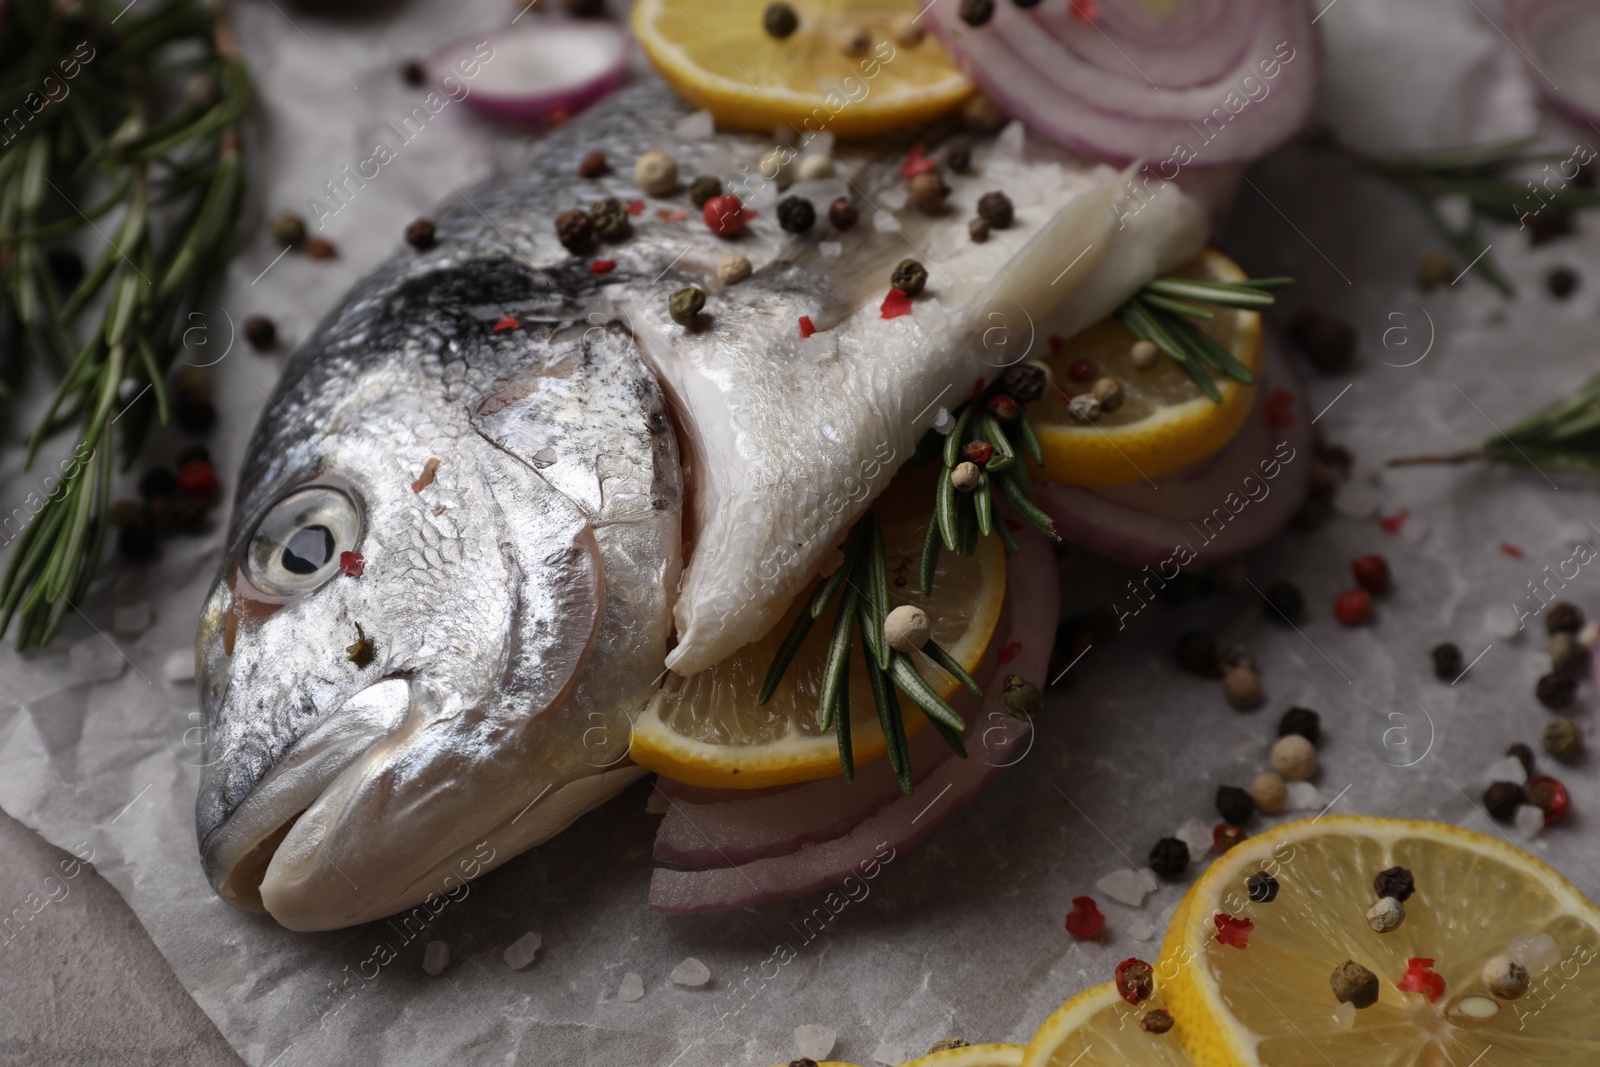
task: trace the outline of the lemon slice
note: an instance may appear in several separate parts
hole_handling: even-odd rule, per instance
[[[1152,1034],[1140,1029],[1139,1020],[1144,1013],[1162,1006],[1159,994],[1139,1006],[1131,1005],[1118,994],[1114,984],[1108,983],[1088,989],[1067,1002],[1045,1021],[1026,1048],[1020,1067],[1190,1067],[1191,1062],[1174,1033]]]
[[[1111,317],[1070,338],[1048,359],[1057,388],[1072,393],[1087,392],[1091,382],[1073,380],[1071,369],[1086,360],[1096,367],[1094,377],[1109,376],[1121,384],[1125,400],[1116,411],[1104,413],[1092,424],[1071,418],[1066,399],[1054,388],[1027,411],[1041,441],[1045,459],[1044,480],[1077,485],[1114,485],[1141,482],[1197,462],[1221,450],[1239,430],[1253,405],[1256,388],[1213,373],[1223,400],[1219,405],[1205,396],[1178,365],[1164,355],[1151,370],[1139,370],[1129,352],[1136,338]],[[1261,317],[1255,312],[1213,306],[1214,320],[1195,323],[1257,375],[1262,371]],[[1232,260],[1209,249],[1176,275],[1214,281],[1245,281],[1248,277]]]
[[[1511,1064],[1521,1067],[1576,1067],[1600,1063],[1600,910],[1552,868],[1501,840],[1442,824],[1347,815],[1285,824],[1236,846],[1216,860],[1192,888],[1171,921],[1156,971],[1159,988],[1187,1053],[1202,1067],[1434,1067]],[[1365,922],[1376,874],[1396,865],[1411,870],[1416,885],[1399,928],[1380,935]],[[1351,959],[1378,976],[1378,1000],[1360,1011],[1338,1003],[1329,984],[1333,970]],[[1502,953],[1524,958],[1533,986],[1516,1000],[1492,997],[1481,975],[1485,962]],[[1433,960],[1431,971],[1444,981],[1436,999],[1398,988],[1411,959]],[[1254,922],[1242,950],[1218,941],[1217,913]],[[1271,902],[1251,902],[1245,880],[1262,869],[1277,879],[1278,892]]]
[[[818,728],[816,713],[835,608],[831,605],[812,628],[769,703],[757,706],[756,698],[773,658],[810,594],[809,586],[768,634],[710,668],[687,678],[671,675],[634,722],[631,755],[635,762],[682,783],[719,788],[757,788],[842,774],[835,732]],[[1006,583],[1004,551],[996,537],[981,538],[973,557],[941,552],[930,598],[920,595],[918,575],[923,540],[933,507],[932,468],[900,474],[875,506],[883,526],[891,605],[915,604],[929,616],[933,639],[970,672],[978,666],[998,621]],[[858,631],[853,652],[849,694],[854,760],[858,767],[885,753],[885,744],[864,668]],[[947,700],[960,685],[952,676],[923,655],[914,656],[925,679]],[[920,729],[926,719],[902,693],[899,698],[908,736]]]
[[[1021,1067],[1025,1046],[1017,1044],[988,1043],[964,1045],[931,1053],[905,1063],[901,1067]]]
[[[800,27],[784,39],[773,38],[762,26],[767,0],[638,0],[631,19],[641,47],[662,76],[689,102],[709,110],[724,125],[768,134],[781,124],[820,132],[823,128],[843,137],[864,137],[931,119],[960,104],[974,88],[931,35],[909,44],[903,30],[918,13],[917,0],[795,0]],[[848,55],[841,40],[851,29],[870,35],[864,52]]]

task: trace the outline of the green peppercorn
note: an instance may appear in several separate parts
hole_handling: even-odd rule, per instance
[[[1548,724],[1542,733],[1541,743],[1547,753],[1562,763],[1574,763],[1581,759],[1585,750],[1584,739],[1580,728],[1574,720],[1560,716]]]
[[[1335,968],[1329,981],[1333,994],[1340,1003],[1349,1003],[1358,1009],[1364,1009],[1376,1003],[1379,997],[1380,985],[1378,978],[1371,970],[1353,961],[1347,960]]]
[[[673,293],[669,301],[669,313],[672,319],[680,325],[687,327],[695,326],[706,301],[706,295],[699,287],[686,286]]]
[[[696,209],[703,209],[707,201],[714,197],[722,195],[723,189],[721,181],[716,176],[702,175],[693,179],[689,189],[690,198]]]
[[[289,248],[299,248],[305,244],[307,237],[305,222],[300,216],[292,212],[285,212],[275,216],[270,225],[271,233],[279,243]]]
[[[591,205],[589,216],[595,232],[602,240],[615,243],[626,239],[632,234],[631,222],[626,208],[620,200],[614,197],[608,197]]]
[[[1043,711],[1043,698],[1038,688],[1031,682],[1016,674],[1008,674],[1004,680],[1000,699],[1003,707],[1012,715],[1021,719],[1031,720],[1038,717]]]

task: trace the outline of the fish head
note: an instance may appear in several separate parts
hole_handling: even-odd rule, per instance
[[[518,810],[621,759],[627,737],[609,739],[617,753],[598,752],[565,701],[596,631],[602,579],[594,536],[582,513],[525,464],[475,433],[460,407],[417,389],[402,365],[389,362],[340,383],[287,382],[260,425],[242,481],[227,554],[204,608],[196,649],[206,736],[196,825],[206,873],[221,897],[296,929],[329,929],[387,915],[447,892],[526,846],[539,818],[515,828]]]

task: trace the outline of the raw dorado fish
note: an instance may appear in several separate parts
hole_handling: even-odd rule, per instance
[[[1020,125],[974,144],[972,174],[952,176],[947,210],[931,217],[906,204],[902,146],[836,150],[836,177],[787,188],[818,206],[819,224],[799,237],[778,229],[775,188],[756,174],[769,144],[748,135],[690,139],[672,132],[689,109],[655,80],[621,92],[534,145],[530,162],[453,200],[436,215],[437,247],[399,252],[350,293],[292,358],[257,427],[242,471],[225,561],[205,606],[197,643],[209,744],[196,821],[206,873],[223,898],[300,930],[336,928],[392,914],[444,893],[556,833],[644,772],[626,760],[629,724],[666,672],[699,672],[768,630],[938,417],[1050,334],[1069,334],[1104,315],[1146,279],[1196,254],[1208,230],[1205,204],[1172,185],[1143,201],[1124,200],[1124,174],[1024,140]],[[643,197],[631,178],[632,160],[652,147],[674,155],[683,178],[714,174],[758,212],[734,240],[713,235],[681,189],[663,200]],[[608,196],[645,203],[629,238],[576,257],[557,241],[555,217]],[[902,258],[923,261],[931,278],[909,314],[887,319],[879,310]],[[978,196],[994,189],[1012,197],[1017,221],[978,244],[966,232]],[[700,327],[689,331],[668,317],[668,295],[692,283],[710,294]],[[736,250],[755,265],[747,281],[719,288],[717,265]],[[841,234],[825,221],[828,203],[850,195],[862,221]],[[612,175],[580,179],[578,159],[597,149],[614,161]],[[945,133],[924,131],[930,153]]]

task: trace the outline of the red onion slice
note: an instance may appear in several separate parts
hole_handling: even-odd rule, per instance
[[[489,114],[521,122],[539,124],[564,120],[621,85],[626,73],[629,37],[617,24],[599,21],[530,21],[522,26],[489,32],[462,39],[440,48],[425,64],[431,79],[454,99],[461,100]]]
[[[1510,27],[1519,51],[1530,69],[1530,79],[1552,104],[1574,121],[1585,124],[1600,123],[1600,65],[1595,56],[1600,53],[1600,7],[1591,0],[1513,0],[1508,6]]]
[[[963,69],[1002,108],[1058,142],[1113,161],[1170,162],[1166,179],[1189,167],[1217,167],[1256,159],[1291,136],[1307,118],[1315,100],[1321,58],[1306,5],[1297,0],[1199,0],[1183,5],[1156,4],[1148,0],[1098,0],[1093,18],[1077,16],[1071,4],[1028,9],[1001,2],[989,23],[973,28],[959,19],[957,4],[923,0],[925,19]]]
[[[1221,452],[1197,464],[1155,479],[1157,488],[1143,482],[1123,486],[1088,488],[1051,484],[1038,487],[1038,500],[1064,539],[1097,554],[1136,567],[1174,564],[1184,567],[1209,565],[1262,543],[1284,527],[1305,502],[1311,483],[1313,460],[1312,412],[1305,410],[1306,394],[1291,363],[1269,342],[1255,405],[1240,431]],[[1272,422],[1292,419],[1292,425],[1276,426]],[[1287,393],[1292,400],[1272,399]]]
[[[999,706],[1000,681],[1006,674],[1017,673],[1043,688],[1059,612],[1059,584],[1053,548],[1042,536],[1019,526],[1016,535],[1021,551],[1009,560],[1005,613],[996,642],[996,668],[985,678],[982,709],[971,719],[966,736],[969,759],[948,758],[929,770],[911,797],[898,796],[843,835],[821,843],[808,843],[788,854],[758,859],[735,866],[693,872],[660,868],[653,873],[649,899],[653,911],[683,915],[741,908],[843,886],[847,877],[870,879],[901,852],[923,841],[936,827],[976,795],[993,776],[1026,753],[1032,729],[1008,714]],[[934,736],[926,729],[912,743]]]

